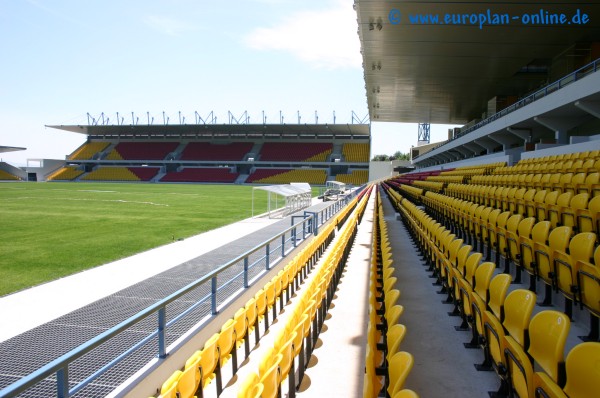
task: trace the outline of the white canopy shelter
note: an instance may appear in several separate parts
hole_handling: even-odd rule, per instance
[[[256,189],[268,192],[268,211],[269,219],[273,215],[286,216],[292,213],[310,206],[312,202],[312,191],[309,183],[294,183],[287,185],[277,185],[256,187],[253,189],[252,204],[252,214],[254,217],[254,193]]]

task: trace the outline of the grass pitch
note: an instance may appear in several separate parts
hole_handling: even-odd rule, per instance
[[[175,239],[188,237],[250,217],[252,212],[252,187],[227,185],[74,183],[1,183],[0,191],[0,296],[112,261],[171,242]],[[255,195],[255,215],[267,211],[267,197],[265,192],[257,191]]]

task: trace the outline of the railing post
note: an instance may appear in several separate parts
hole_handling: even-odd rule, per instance
[[[217,278],[216,276],[211,279],[211,311],[213,315],[217,315]]]
[[[166,305],[158,310],[158,352],[159,358],[166,358]]]
[[[56,374],[57,378],[57,398],[68,398],[69,394],[68,371],[68,363],[63,368],[59,369]]]
[[[266,245],[266,252],[265,256],[266,266],[266,270],[269,270],[270,268],[270,245],[268,242]]]
[[[281,237],[281,256],[282,258],[285,257],[285,232]]]
[[[295,226],[292,230],[292,235],[293,247],[296,248],[297,246],[296,237],[297,233],[297,229]]]
[[[248,288],[249,287],[248,280],[248,257],[245,257],[244,260],[243,266],[244,272],[243,276],[244,280],[244,288]]]

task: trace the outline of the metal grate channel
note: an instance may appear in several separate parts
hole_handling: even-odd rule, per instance
[[[288,227],[290,222],[288,218],[261,230],[138,283],[6,341],[0,343],[0,389],[5,387],[91,339],[174,292],[182,288],[235,257],[247,251]],[[73,386],[83,380],[122,353],[156,331],[158,321],[155,313],[69,365],[69,379]],[[139,349],[126,357],[73,396],[93,398],[106,396],[157,355],[157,337],[153,337]],[[219,275],[217,300],[218,306],[243,288],[243,260],[239,262]],[[167,346],[173,342],[211,312],[209,299],[167,328]],[[167,323],[210,294],[210,282],[191,291],[167,306]],[[19,396],[25,397],[56,396],[56,379],[52,376]],[[248,272],[250,281],[266,270],[265,250],[260,250],[249,257],[249,264],[256,263]],[[271,241],[270,264],[274,263],[281,258],[281,238]]]

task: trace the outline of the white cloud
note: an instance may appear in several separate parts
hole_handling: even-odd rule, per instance
[[[352,7],[352,3],[345,1],[337,1],[333,7],[320,11],[306,11],[298,12],[287,17],[272,27],[255,29],[244,38],[245,45],[255,50],[272,50],[289,52],[294,56],[316,68],[334,69],[343,68],[362,68],[362,61],[360,50],[360,44],[357,32],[356,14]]]
[[[178,36],[184,33],[192,31],[197,29],[195,27],[183,21],[163,16],[146,16],[144,19],[144,23],[153,29],[160,33],[165,34],[171,36]]]

